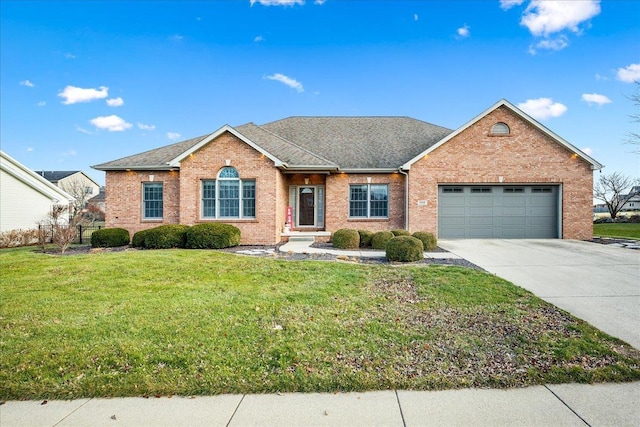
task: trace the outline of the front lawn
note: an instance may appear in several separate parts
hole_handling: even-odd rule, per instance
[[[461,267],[365,265],[334,262],[289,261],[242,256],[206,250],[130,251],[67,256],[36,253],[33,248],[0,250],[0,328],[0,399],[65,399],[95,396],[205,395],[224,393],[302,392],[395,389],[438,389],[468,387],[504,387],[563,382],[628,381],[640,379],[639,352],[540,300],[528,292],[490,274]]]
[[[605,237],[611,237],[635,239],[640,239],[640,223],[604,223],[600,224],[593,224],[594,236]]]

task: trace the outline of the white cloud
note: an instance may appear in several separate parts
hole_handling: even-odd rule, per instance
[[[72,149],[66,152],[62,152],[61,155],[64,157],[75,156],[77,155],[77,151]]]
[[[64,58],[71,59],[75,59],[76,57],[76,56],[70,53],[66,53],[64,56],[66,57]]]
[[[305,92],[302,84],[296,80],[285,75],[279,73],[275,73],[275,74],[265,77],[266,79],[278,81],[300,92]]]
[[[319,5],[323,5],[326,1],[327,0],[315,0],[314,3],[314,4]]]
[[[27,147],[26,151],[28,152],[32,152],[34,151],[33,147]]]
[[[107,105],[111,107],[118,107],[124,105],[124,102],[122,98],[120,97],[116,97],[118,98],[114,98],[108,99],[106,101]]]
[[[179,42],[183,40],[184,38],[185,37],[179,34],[175,34],[171,36],[170,35],[169,39],[174,42]]]
[[[574,0],[570,1],[540,0],[532,0],[526,9],[522,18],[521,24],[527,27],[534,36],[545,36],[566,30],[576,33],[580,32],[579,25],[600,13],[600,0]]]
[[[414,21],[418,21],[419,17],[418,14],[414,14]]]
[[[608,77],[600,75],[599,73],[596,73],[595,76],[594,76],[597,81],[603,80],[604,81],[608,81],[609,79]]]
[[[464,38],[469,37],[470,35],[470,28],[466,23],[464,26],[457,29],[457,33],[459,37]]]
[[[176,132],[169,132],[168,131],[167,136],[170,140],[176,140],[180,138],[181,136],[181,134]]]
[[[593,150],[589,147],[584,147],[586,148],[582,148],[581,151],[586,154],[590,156],[592,154]]]
[[[521,5],[524,1],[525,0],[500,0],[500,6],[503,10],[507,10],[515,6]]]
[[[68,105],[83,102],[89,102],[94,100],[106,98],[108,95],[108,87],[100,86],[99,90],[91,88],[86,89],[68,85],[63,91],[58,94],[58,96],[66,99],[61,103]]]
[[[149,125],[143,124],[138,122],[137,124],[138,128],[142,130],[146,130],[151,131],[156,129],[155,125]]]
[[[628,83],[632,83],[636,81],[640,81],[640,63],[636,64],[632,64],[628,66],[623,68],[619,68],[617,71],[617,78],[622,81]]]
[[[21,85],[29,87],[33,87],[35,86],[31,81],[27,79],[20,82],[18,83]]]
[[[557,51],[561,50],[568,46],[568,39],[565,35],[561,35],[557,37],[552,39],[545,39],[540,41],[534,45],[530,46],[529,53],[535,55],[538,49],[556,50]]]
[[[39,101],[36,105],[39,107],[44,107],[46,104],[46,102],[44,101]]]
[[[120,117],[115,115],[108,116],[104,116],[96,117],[89,122],[99,129],[105,129],[111,132],[118,131],[123,131],[132,127],[133,126]]]
[[[581,99],[586,102],[590,105],[592,104],[596,104],[600,106],[606,104],[607,104],[612,102],[607,96],[599,94],[593,93],[590,94],[586,93],[582,95]]]
[[[260,42],[264,41],[264,37],[260,35],[254,38],[254,42]]]
[[[553,117],[559,117],[567,111],[567,107],[560,103],[554,103],[551,98],[530,99],[523,103],[518,104],[519,108],[534,118],[540,120],[544,120]]]
[[[292,6],[297,4],[302,5],[304,4],[304,0],[249,0],[252,7],[256,2],[264,6]],[[316,4],[323,4],[325,1],[316,1]]]

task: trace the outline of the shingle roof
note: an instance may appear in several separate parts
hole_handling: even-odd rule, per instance
[[[250,141],[283,162],[288,168],[349,169],[396,169],[406,162],[449,134],[452,130],[407,117],[292,117],[258,126],[254,122],[232,128]],[[198,144],[213,134],[209,134],[178,143],[93,166],[97,170],[145,169],[167,169],[170,162]]]
[[[343,169],[388,168],[397,169],[404,163],[440,140],[453,131],[445,128],[407,117],[292,117],[265,124],[261,127],[289,140],[339,165]]]
[[[198,143],[209,135],[205,135],[159,148],[147,151],[93,166],[92,167],[99,170],[143,169],[148,169],[150,170],[167,168],[169,162]]]
[[[35,171],[35,173],[43,177],[52,183],[56,183],[60,180],[79,172],[81,171]]]

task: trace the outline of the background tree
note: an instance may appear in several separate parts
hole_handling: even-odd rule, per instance
[[[635,194],[630,191],[633,186],[638,184],[640,180],[631,178],[617,172],[608,175],[602,174],[594,187],[594,198],[602,201],[606,204],[612,219],[615,219],[622,208]]]
[[[61,188],[76,199],[72,203],[70,213],[70,217],[74,218],[83,212],[86,206],[89,199],[92,195],[87,193],[87,188],[86,184],[83,180],[79,179],[72,179],[72,180],[65,182],[61,184]]]
[[[633,123],[640,123],[640,81],[636,81],[636,92],[632,95],[628,97],[636,107],[636,112],[630,116]],[[630,131],[627,140],[624,142],[634,146],[633,152],[640,155],[640,131]]]

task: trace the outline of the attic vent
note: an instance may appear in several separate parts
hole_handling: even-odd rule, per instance
[[[509,135],[510,133],[510,129],[508,125],[502,122],[497,122],[499,123],[494,124],[491,130],[491,134],[494,135]]]

